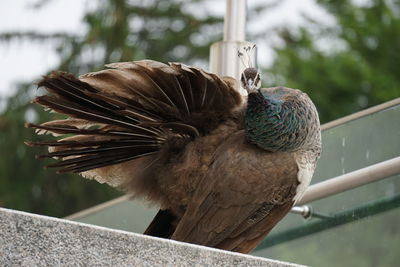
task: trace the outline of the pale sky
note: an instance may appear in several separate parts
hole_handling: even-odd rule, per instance
[[[85,28],[81,22],[85,10],[88,4],[88,0],[53,0],[40,9],[30,9],[31,4],[40,0],[24,0],[6,1],[2,0],[0,4],[0,32],[19,31],[34,31],[46,33],[59,32],[72,32],[76,34],[84,34]],[[0,43],[0,96],[11,96],[15,90],[14,82],[23,80],[27,81],[34,80],[57,66],[58,58],[54,50],[55,45],[36,42],[16,41],[8,44]],[[306,23],[300,14],[306,14],[326,24],[334,24],[334,19],[315,4],[315,0],[282,0],[278,8],[271,9],[263,15],[261,19],[247,27],[254,30],[270,28],[282,25],[290,25],[295,27]],[[274,58],[271,48],[278,40],[272,36],[262,44],[258,44],[259,65],[265,65],[270,64]],[[212,6],[212,12],[223,15],[225,0],[211,0],[206,3]],[[264,0],[248,0],[248,5],[254,5]]]

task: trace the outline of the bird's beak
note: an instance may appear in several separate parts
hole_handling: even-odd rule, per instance
[[[254,81],[251,79],[250,78],[247,82],[247,84],[246,88],[245,88],[248,93],[249,94],[253,92],[256,92],[258,89],[255,85]]]

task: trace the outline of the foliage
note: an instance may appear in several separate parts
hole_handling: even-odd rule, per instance
[[[0,205],[10,208],[57,216],[62,216],[98,203],[100,199],[114,197],[118,194],[104,186],[98,185],[94,182],[84,180],[72,175],[58,175],[52,170],[44,170],[44,162],[39,162],[34,159],[36,153],[43,153],[43,150],[39,151],[28,148],[23,142],[26,140],[39,140],[44,138],[35,136],[31,131],[23,128],[25,121],[32,119],[38,115],[42,120],[52,116],[48,113],[44,112],[36,106],[32,106],[28,101],[31,97],[31,95],[21,91],[18,95],[9,101],[9,108],[0,117],[0,127],[1,131],[0,140],[0,155],[1,159],[0,164]]]
[[[400,7],[396,1],[386,1],[382,0],[366,1],[365,6],[357,6],[349,0],[334,1],[326,0],[319,0],[319,4],[335,17],[337,21],[337,25],[333,27],[325,27],[311,20],[307,27],[303,27],[296,31],[289,29],[281,29],[280,33],[285,45],[276,49],[277,57],[273,65],[268,71],[270,72],[269,81],[270,85],[283,84],[288,87],[299,88],[307,92],[315,102],[319,110],[321,121],[325,122],[392,99],[400,95],[400,78],[398,66],[400,59],[400,54],[397,52],[400,46],[400,37],[398,33],[400,29]],[[319,46],[321,42],[325,43],[324,47]]]
[[[209,16],[199,17],[192,14],[191,10],[202,11],[201,1],[140,1],[110,0],[108,1],[98,1],[96,7],[88,10],[83,20],[87,30],[83,36],[64,33],[45,34],[38,32],[13,32],[0,34],[0,41],[10,42],[16,39],[40,42],[55,42],[59,45],[57,49],[61,59],[58,69],[77,74],[98,70],[106,63],[148,58],[164,62],[177,61],[200,64],[207,61],[209,45],[221,35],[222,21],[220,17]],[[34,154],[44,154],[43,149],[29,148],[22,142],[29,140],[34,141],[50,137],[36,136],[32,130],[23,127],[26,120],[42,122],[55,115],[42,111],[39,107],[28,103],[37,93],[30,84],[20,84],[19,90],[15,96],[7,100],[7,109],[0,117],[0,155],[2,160],[0,164],[0,206],[54,216],[64,216],[121,195],[112,188],[81,178],[76,175],[56,174],[54,170],[44,170],[45,161],[36,161]],[[39,8],[47,2],[40,3]]]
[[[205,60],[208,56],[209,45],[221,35],[222,21],[221,17],[209,16],[202,18],[194,15],[187,9],[194,8],[203,8],[195,4],[200,0],[190,2],[181,0],[169,1],[135,1],[117,0],[115,1],[104,1],[99,3],[98,7],[86,14],[84,20],[88,30],[84,37],[73,38],[68,44],[60,48],[60,53],[63,58],[60,68],[75,73],[82,73],[102,68],[104,63],[150,58],[161,62],[176,61],[190,63],[201,60]]]

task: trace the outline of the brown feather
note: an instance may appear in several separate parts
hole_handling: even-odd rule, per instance
[[[210,246],[215,246],[227,239],[237,240],[243,237],[241,236],[266,218],[270,218],[270,212],[274,207],[282,205],[293,198],[297,184],[297,165],[292,155],[288,153],[275,154],[256,149],[245,142],[243,132],[239,132],[220,146],[214,156],[215,158],[210,170],[197,187],[196,191],[188,205],[186,212],[179,222],[172,238],[178,240]],[[282,166],[280,161],[285,162],[287,169],[274,169],[276,165]],[[252,164],[244,164],[240,161],[252,162]],[[257,189],[252,185],[257,183]],[[253,173],[250,177],[247,173]]]
[[[176,226],[177,217],[172,211],[168,210],[159,210],[155,217],[154,217],[152,221],[143,234],[148,235],[165,238],[170,238],[174,231]]]
[[[59,168],[59,172],[70,172],[79,173],[86,178],[109,184],[135,196],[140,196],[159,205],[160,210],[144,233],[146,234],[246,253],[252,250],[290,209],[299,183],[298,179],[299,167],[295,154],[290,152],[267,152],[247,142],[243,129],[246,106],[242,104],[243,99],[235,89],[238,85],[232,77],[221,78],[204,70],[177,63],[164,64],[159,62],[146,60],[142,61],[108,64],[109,69],[84,75],[78,78],[64,73],[53,73],[38,84],[45,87],[50,95],[36,97],[35,102],[47,108],[69,116],[67,119],[27,125],[41,133],[50,133],[61,138],[52,141],[26,142],[32,146],[48,146],[49,152],[39,158],[56,158],[57,162],[48,166]]]
[[[49,153],[38,158],[52,157],[60,161],[48,166],[60,168],[60,172],[84,172],[85,177],[119,186],[125,184],[125,190],[135,194],[144,195],[140,190],[148,191],[151,196],[153,190],[140,185],[143,183],[134,180],[156,175],[157,168],[149,168],[149,166],[157,166],[178,155],[184,146],[193,139],[211,131],[242,103],[240,96],[222,80],[216,77],[212,78],[207,72],[179,64],[165,64],[148,60],[142,61],[117,63],[108,65],[111,69],[86,74],[76,78],[72,75],[56,71],[39,82],[39,86],[44,86],[51,95],[39,96],[33,101],[49,109],[70,116],[69,119],[46,122],[39,125],[27,123],[27,127],[36,128],[38,133],[50,133],[56,136],[63,135],[70,135],[59,140],[42,142],[26,142],[32,146],[49,146]],[[141,175],[128,175],[135,178],[123,177],[127,172],[111,166],[115,164],[126,167],[126,161],[142,162],[139,168],[149,169]],[[211,102],[196,108],[196,97],[199,93],[204,101],[214,99],[216,95],[229,105]],[[204,80],[200,86],[193,81]],[[129,187],[130,183],[140,189]],[[141,161],[141,157],[149,159]]]

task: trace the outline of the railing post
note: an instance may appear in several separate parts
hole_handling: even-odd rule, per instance
[[[230,76],[239,80],[241,74],[245,67],[240,61],[237,55],[239,49],[245,46],[252,46],[255,44],[253,43],[245,41],[246,18],[247,0],[226,0],[226,11],[224,21],[224,34],[223,41],[220,41],[213,44],[210,49],[210,71],[220,76]],[[256,57],[257,51],[254,51],[251,59],[254,65],[256,65]],[[242,95],[246,95],[246,91],[242,89],[241,90],[239,84],[237,88]]]

